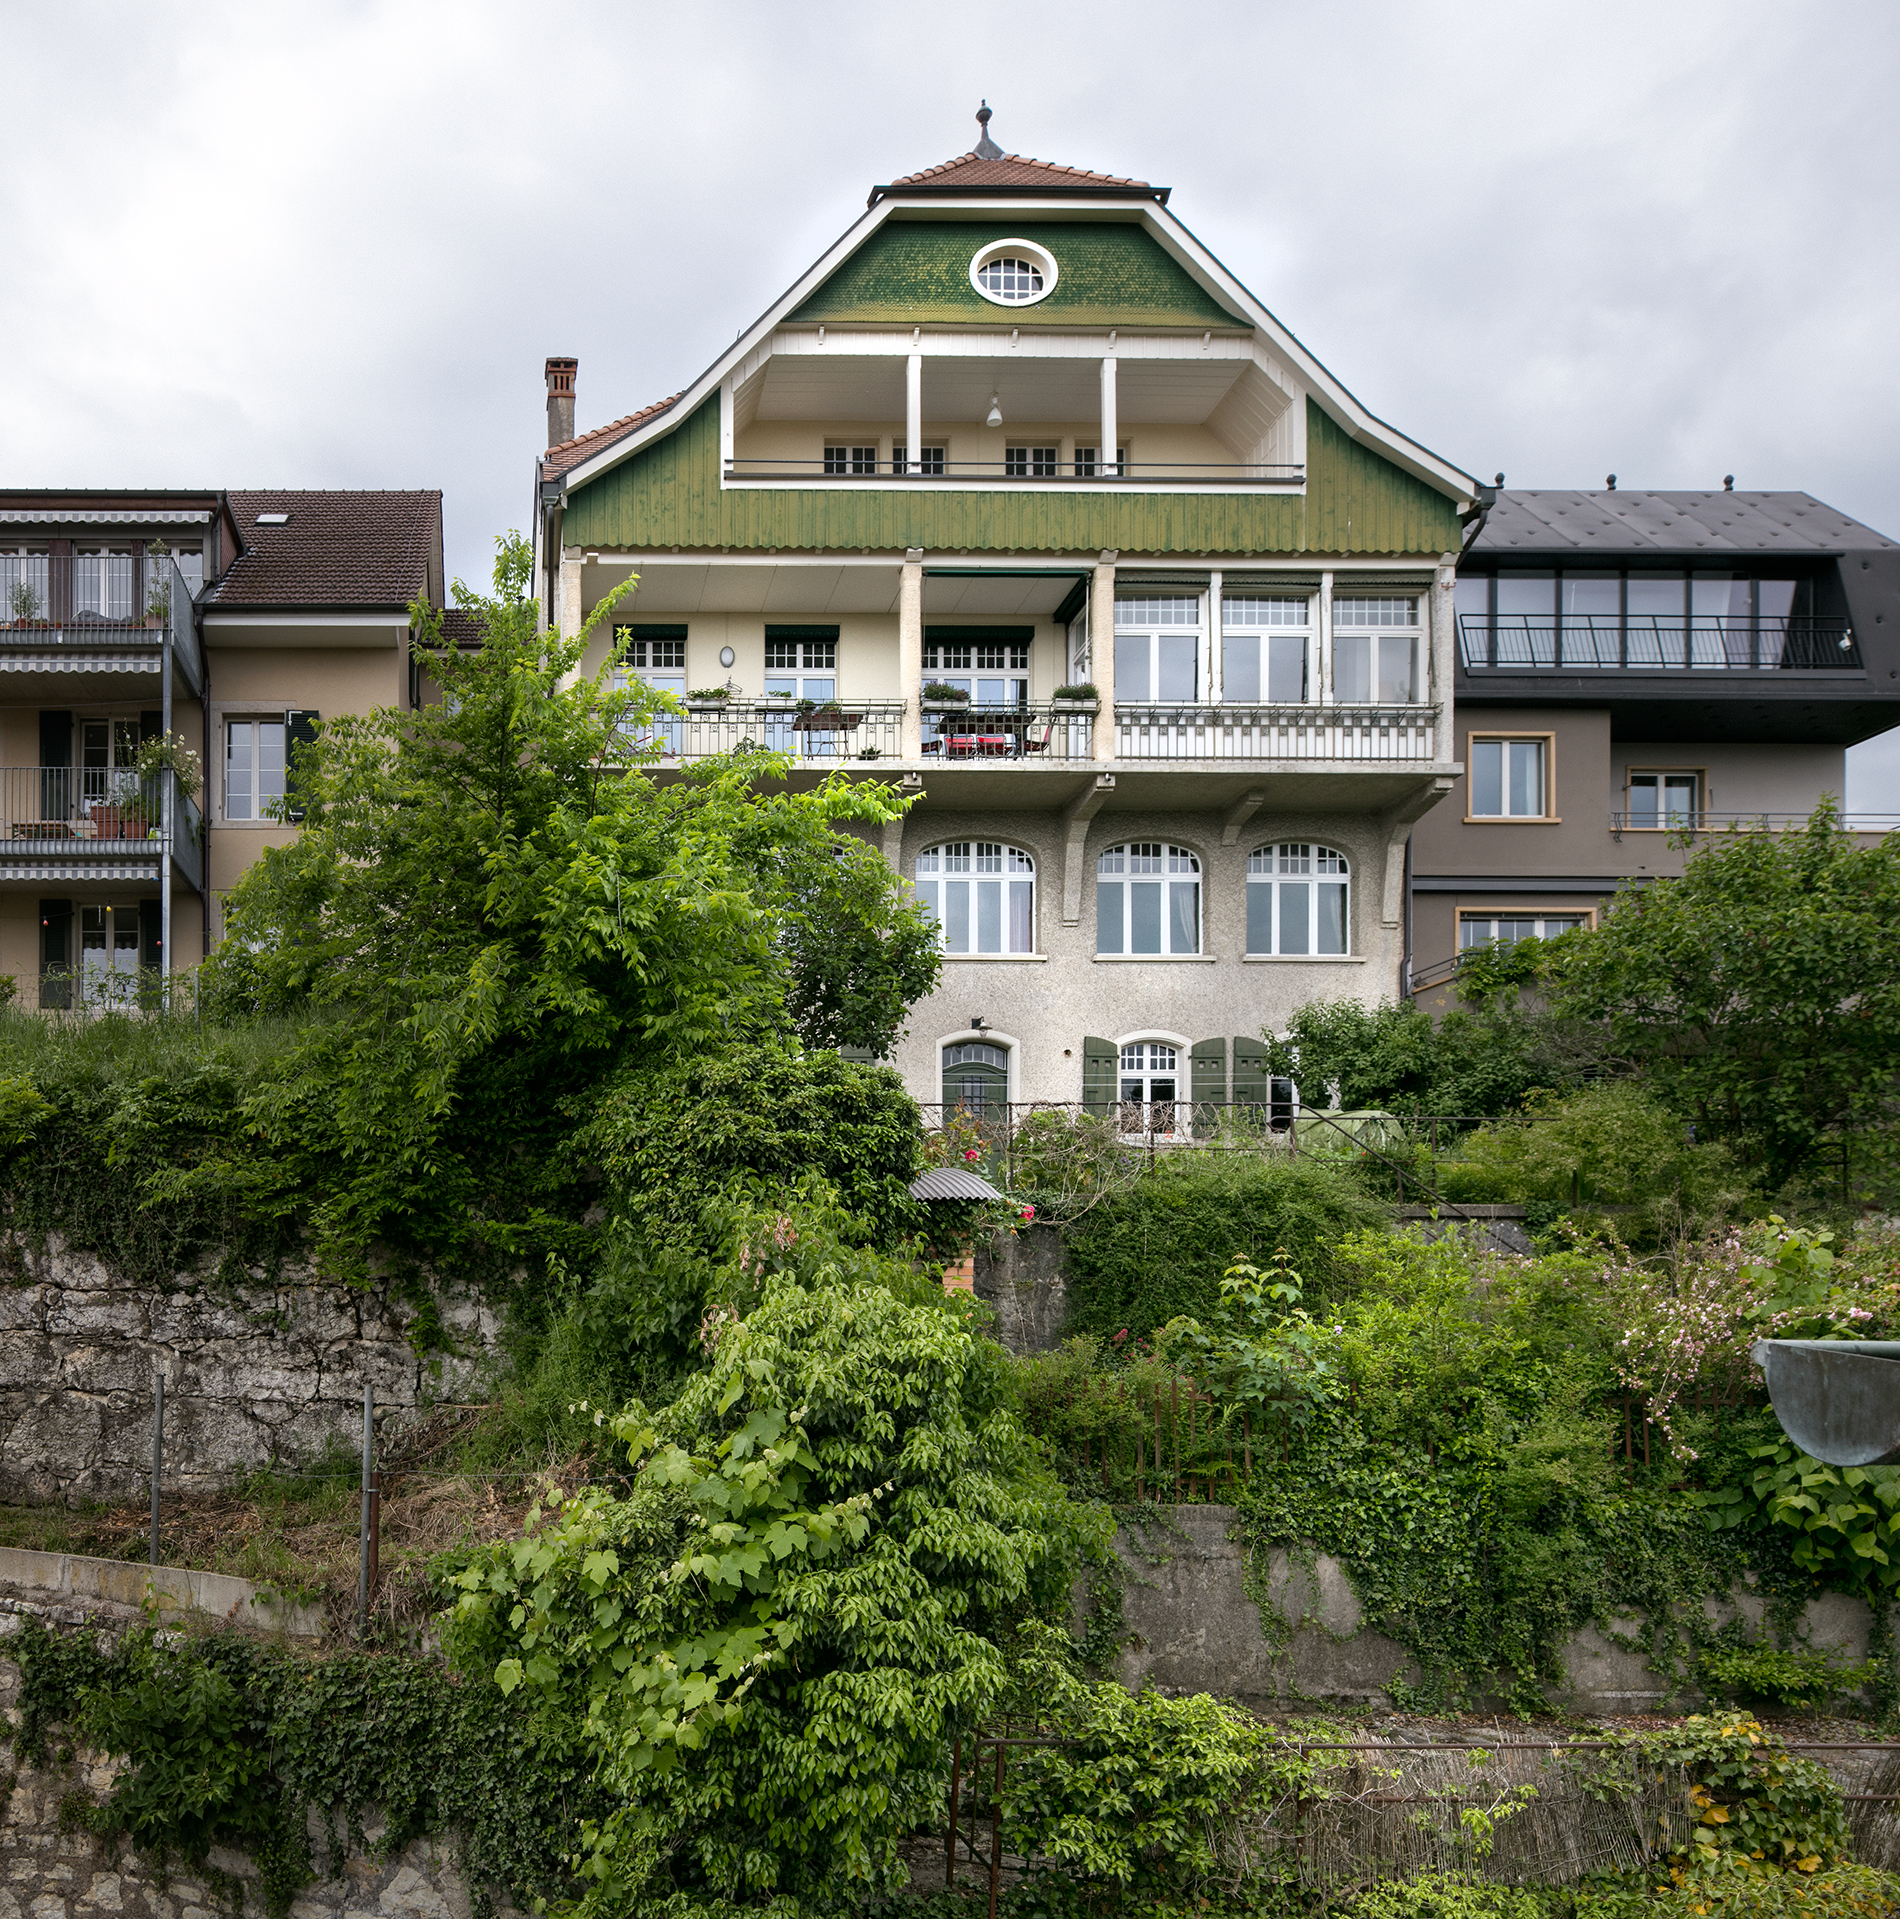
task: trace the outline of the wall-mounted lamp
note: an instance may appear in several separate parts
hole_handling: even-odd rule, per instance
[[[722,667],[731,668],[735,663],[736,656],[733,647],[727,646],[721,649],[719,655],[719,662]]]
[[[980,1033],[986,1030],[986,1024],[983,1016],[969,1016],[969,1030]]]
[[[1000,410],[999,396],[993,393],[986,421],[986,425],[993,428],[1003,425],[1003,417]]]

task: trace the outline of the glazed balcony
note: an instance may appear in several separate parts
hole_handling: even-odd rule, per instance
[[[1459,614],[1460,661],[1466,671],[1505,673],[1617,670],[1644,672],[1728,670],[1858,671],[1864,667],[1859,646],[1847,619],[1796,615],[1492,614]]]

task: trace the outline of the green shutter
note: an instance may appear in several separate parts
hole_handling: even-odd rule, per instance
[[[43,899],[39,901],[41,924],[41,958],[40,1005],[43,1010],[68,1009],[72,1004],[72,979],[74,960],[72,949],[73,905],[71,899]]]
[[[1194,1042],[1191,1051],[1191,1096],[1195,1106],[1194,1132],[1203,1136],[1218,1132],[1222,1119],[1221,1109],[1227,1104],[1227,1041],[1225,1036]]]
[[[1245,1104],[1267,1105],[1270,1100],[1270,1077],[1267,1071],[1267,1048],[1261,1040],[1238,1036],[1233,1043],[1233,1100],[1236,1105]]]
[[[1083,1097],[1085,1105],[1090,1111],[1105,1114],[1118,1096],[1119,1049],[1112,1042],[1096,1037],[1085,1037],[1083,1043]]]
[[[291,801],[285,816],[291,821],[302,821],[305,809],[296,802],[298,749],[315,744],[321,715],[317,710],[290,710],[286,714],[286,792]]]

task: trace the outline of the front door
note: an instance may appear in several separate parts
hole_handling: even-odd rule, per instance
[[[84,1004],[92,1008],[132,1004],[136,1001],[140,959],[141,921],[136,902],[116,905],[85,905],[80,908],[80,973]]]

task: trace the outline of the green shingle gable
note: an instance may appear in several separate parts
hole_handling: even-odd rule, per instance
[[[1386,554],[1430,557],[1458,549],[1461,532],[1454,501],[1346,434],[1316,403],[1308,402],[1308,482],[1305,497],[1168,491],[1061,492],[1033,487],[929,490],[905,487],[721,488],[719,476],[719,401],[714,395],[671,431],[570,493],[563,522],[563,545],[595,548],[826,551],[920,547],[932,553],[1085,553],[1109,547],[1131,554]]]
[[[945,222],[890,219],[789,318],[795,323],[1067,326],[1234,327],[1249,323],[1226,310],[1140,226],[1122,223],[1051,222]],[[1055,290],[1034,306],[1008,310],[983,299],[969,283],[969,264],[978,248],[1011,236],[1033,239],[1053,253],[1060,269]]]

